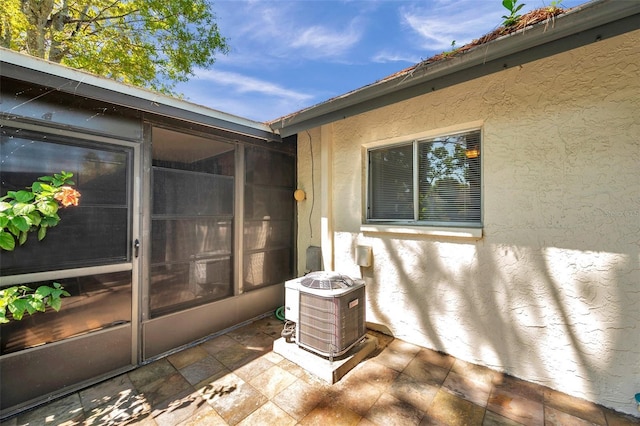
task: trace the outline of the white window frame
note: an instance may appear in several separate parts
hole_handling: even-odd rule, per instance
[[[413,144],[414,150],[413,166],[415,171],[418,166],[418,159],[416,153],[418,143],[423,140],[451,136],[458,134],[476,131],[480,131],[481,151],[484,143],[483,121],[475,121],[456,126],[452,126],[435,130],[367,143],[362,145],[363,173],[363,216],[360,231],[366,234],[399,234],[411,237],[422,236],[434,236],[468,238],[479,239],[483,236],[484,170],[483,154],[480,155],[480,177],[481,181],[480,196],[481,219],[479,224],[465,224],[424,222],[415,220],[389,220],[369,219],[369,207],[371,190],[370,185],[369,154],[371,150],[405,144]],[[418,173],[414,173],[414,208],[419,209],[417,184]]]

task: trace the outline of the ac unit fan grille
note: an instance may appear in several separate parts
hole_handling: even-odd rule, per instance
[[[365,316],[365,290],[363,286],[355,290],[336,297],[323,297],[300,291],[300,317],[297,326],[297,338],[298,344],[326,356],[338,356],[343,354],[366,335]]]

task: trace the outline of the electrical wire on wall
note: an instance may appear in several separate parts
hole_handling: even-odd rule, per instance
[[[311,190],[312,188],[311,197],[311,206],[309,216],[310,238],[313,238],[312,221],[312,214],[314,209],[315,199],[314,166],[314,159],[313,152],[312,139],[310,134],[308,130],[305,130],[308,136],[310,149],[311,165]]]

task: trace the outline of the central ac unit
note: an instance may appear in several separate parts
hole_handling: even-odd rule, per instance
[[[311,273],[303,277],[287,281],[285,285],[285,319],[295,323],[295,338],[297,345],[324,356],[331,357],[339,356],[345,353],[366,336],[365,312],[365,289],[364,280],[356,279],[334,272],[319,271]]]

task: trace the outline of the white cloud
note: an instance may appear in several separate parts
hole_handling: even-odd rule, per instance
[[[227,37],[232,49],[228,57],[233,57],[237,63],[249,63],[253,60],[271,61],[275,58],[292,60],[296,58],[313,59],[343,59],[345,55],[361,41],[363,32],[362,23],[358,16],[346,17],[337,15],[335,20],[320,20],[314,15],[313,2],[295,2],[291,1],[281,2],[256,1],[252,2],[221,2],[216,4],[219,25],[222,33]]]
[[[454,41],[457,46],[465,44],[499,26],[500,22],[500,11],[491,4],[486,7],[480,6],[475,2],[467,8],[463,1],[455,3],[455,9],[450,2],[439,5],[430,4],[431,7],[406,7],[401,10],[401,16],[403,23],[419,36],[417,42],[422,48],[433,51],[449,49]]]
[[[242,94],[251,93],[289,100],[293,102],[306,102],[313,98],[312,95],[288,89],[268,81],[248,76],[238,73],[212,69],[210,70],[198,70],[195,74],[195,79],[212,84],[224,86],[231,88],[234,92]]]
[[[413,64],[420,62],[423,58],[418,57],[411,53],[403,53],[396,50],[393,51],[385,50],[379,52],[371,58],[371,61],[375,63],[403,62]]]
[[[294,49],[306,51],[305,56],[326,57],[337,57],[342,55],[358,43],[361,38],[361,32],[355,29],[356,24],[355,19],[348,28],[344,30],[336,30],[323,26],[313,26],[303,30],[292,38],[290,46]]]

